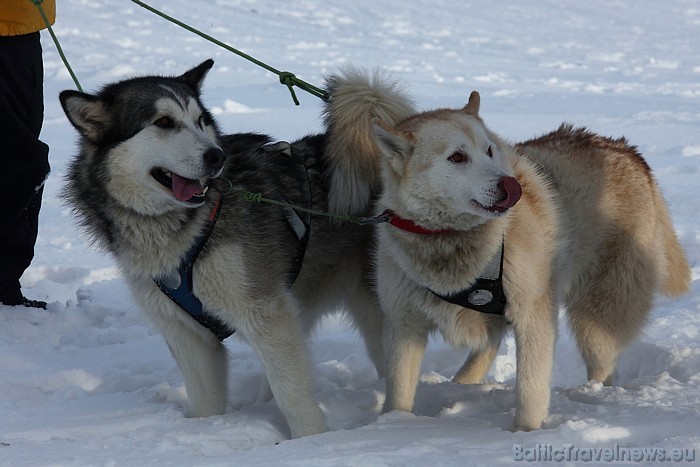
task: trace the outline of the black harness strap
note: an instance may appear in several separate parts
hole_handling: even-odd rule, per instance
[[[507,301],[503,286],[503,280],[504,246],[502,243],[501,250],[499,271],[497,278],[480,277],[476,279],[475,283],[465,290],[445,295],[439,294],[431,290],[433,294],[447,302],[487,314],[504,315]]]

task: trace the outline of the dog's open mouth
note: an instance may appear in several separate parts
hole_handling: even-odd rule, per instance
[[[173,193],[174,197],[180,201],[195,204],[203,202],[207,191],[208,187],[202,185],[200,181],[195,179],[189,179],[178,175],[170,171],[158,168],[151,170],[151,176],[162,185]]]

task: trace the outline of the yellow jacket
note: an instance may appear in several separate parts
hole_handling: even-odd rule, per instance
[[[26,34],[38,31],[47,27],[37,7],[32,0],[0,0],[0,36],[10,36]],[[55,20],[56,9],[55,0],[43,0],[41,5],[47,18],[52,25]]]

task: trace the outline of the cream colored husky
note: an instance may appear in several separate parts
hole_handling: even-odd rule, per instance
[[[479,95],[474,91],[463,110],[442,109],[418,114],[392,126],[376,120],[375,133],[384,156],[382,172],[384,190],[379,203],[379,212],[387,212],[393,222],[379,226],[376,262],[380,303],[386,320],[384,335],[387,392],[384,410],[411,411],[428,334],[437,329],[453,346],[468,346],[473,352],[453,380],[468,384],[482,382],[494,358],[507,325],[513,326],[517,348],[516,429],[539,429],[547,418],[557,317],[560,304],[567,308],[569,322],[587,366],[588,378],[612,384],[616,360],[621,351],[639,334],[650,311],[655,291],[674,297],[689,290],[690,270],[676,237],[662,195],[645,161],[624,139],[614,140],[566,125],[545,136],[512,147],[488,129],[479,116]],[[489,268],[501,271],[506,303],[503,314],[483,313],[445,300],[472,286]],[[469,296],[470,303],[487,302],[497,292],[479,290]]]

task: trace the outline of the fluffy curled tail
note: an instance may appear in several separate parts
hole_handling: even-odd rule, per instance
[[[371,74],[355,67],[346,67],[339,73],[327,77],[326,84],[330,97],[323,114],[328,136],[326,153],[329,163],[330,175],[329,210],[334,213],[359,215],[367,212],[372,200],[380,188],[381,152],[374,139],[373,121],[376,117],[389,124],[395,124],[416,113],[412,100],[401,90],[398,82],[390,79],[378,72]]]

